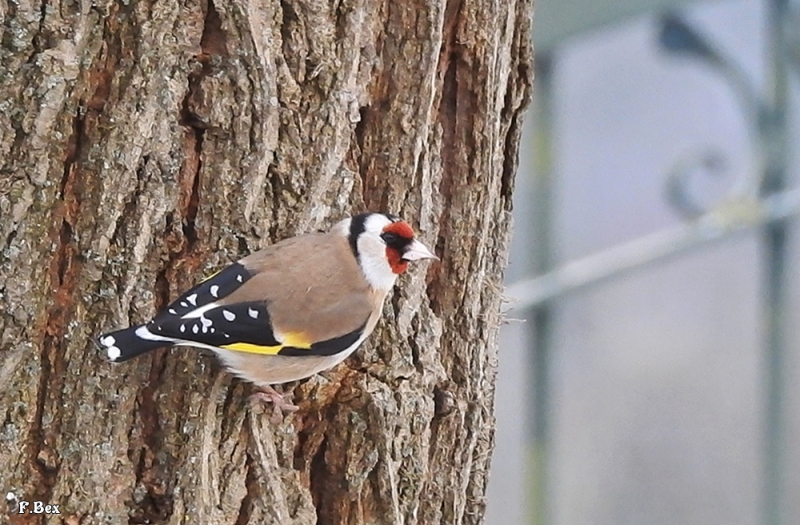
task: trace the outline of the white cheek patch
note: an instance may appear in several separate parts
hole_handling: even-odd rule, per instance
[[[390,290],[395,284],[397,276],[392,270],[387,260],[371,259],[362,255],[360,259],[362,270],[367,280],[373,288],[381,290]]]
[[[362,272],[372,288],[387,291],[393,287],[398,276],[393,272],[386,256],[386,248],[382,241],[378,239],[367,239],[365,234],[359,240],[359,262]]]
[[[381,214],[373,214],[367,218],[364,224],[364,231],[358,235],[357,244],[358,260],[365,278],[374,289],[388,291],[394,286],[397,276],[392,270],[386,254],[386,245],[380,236],[384,228],[391,224],[391,220]]]

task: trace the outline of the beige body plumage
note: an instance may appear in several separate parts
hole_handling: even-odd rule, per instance
[[[274,245],[241,260],[241,264],[255,273],[253,286],[239,289],[223,301],[232,303],[264,299],[277,307],[270,309],[274,329],[277,335],[288,333],[302,334],[310,341],[323,341],[356,331],[363,326],[363,335],[349,348],[330,356],[290,356],[274,355],[265,360],[263,355],[215,348],[216,353],[232,372],[260,386],[289,382],[305,378],[334,366],[346,358],[374,329],[381,315],[384,300],[390,289],[377,289],[370,286],[350,248],[347,238],[342,232],[335,230],[328,233],[311,234],[289,239]],[[286,308],[278,308],[277,305],[292,305]]]
[[[97,339],[112,361],[121,362],[159,347],[179,345],[197,346],[213,350],[231,372],[261,387],[302,379],[336,365],[353,352],[373,331],[380,317],[385,298],[410,261],[435,257],[424,245],[415,239],[413,231],[405,222],[387,214],[367,213],[340,222],[330,232],[306,234],[279,242],[244,258],[190,289],[147,324],[105,334]]]

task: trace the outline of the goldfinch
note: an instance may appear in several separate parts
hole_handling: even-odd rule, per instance
[[[119,363],[158,348],[182,345],[211,349],[229,371],[263,389],[259,396],[275,404],[276,415],[282,410],[297,410],[270,386],[303,379],[334,366],[350,355],[372,332],[380,318],[385,297],[411,261],[437,258],[426,246],[417,240],[411,227],[397,217],[381,213],[365,213],[341,221],[326,233],[311,233],[287,239],[247,256],[191,288],[146,324],[101,335],[97,340],[112,362]]]

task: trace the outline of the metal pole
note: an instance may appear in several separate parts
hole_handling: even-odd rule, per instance
[[[767,332],[765,364],[766,390],[763,498],[762,518],[765,525],[779,525],[783,523],[784,447],[784,419],[783,401],[785,385],[784,362],[786,351],[786,299],[787,220],[782,220],[767,225],[764,229],[764,239],[766,279],[765,288],[765,317]],[[768,55],[769,71],[764,110],[760,120],[760,140],[765,162],[761,194],[767,196],[782,191],[786,182],[787,140],[786,112],[788,105],[788,97],[786,21],[789,17],[788,0],[768,0],[768,26],[769,30]]]
[[[774,222],[782,222],[800,215],[800,189],[790,189],[785,191],[773,194],[758,201],[754,199],[727,202],[713,209],[700,218],[663,229],[628,242],[602,250],[580,259],[564,263],[547,273],[512,283],[506,289],[505,293],[512,301],[510,310],[526,311],[537,305],[610,280],[684,254],[730,238],[735,235],[757,229],[762,232],[765,226]]]
[[[534,121],[535,125],[534,142],[535,183],[533,208],[534,212],[533,237],[532,241],[535,274],[540,275],[551,270],[553,265],[552,238],[553,149],[552,82],[553,56],[545,52],[537,54],[535,64]],[[532,525],[546,525],[550,519],[548,480],[549,476],[550,438],[550,362],[553,316],[551,303],[546,302],[536,306],[532,311],[531,335],[534,342],[532,361],[533,393],[533,413],[528,420],[533,422],[531,460],[531,485],[532,493],[530,514]]]

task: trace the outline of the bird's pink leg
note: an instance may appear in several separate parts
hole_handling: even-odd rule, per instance
[[[287,401],[287,397],[291,398],[292,392],[282,394],[270,386],[264,386],[252,394],[249,399],[253,403],[271,403],[273,406],[273,413],[270,421],[274,424],[278,424],[283,421],[283,412],[295,412],[299,410],[299,407],[291,403],[291,401]]]

